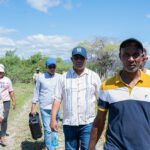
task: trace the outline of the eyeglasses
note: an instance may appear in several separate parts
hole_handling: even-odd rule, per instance
[[[54,66],[49,65],[51,66],[48,66],[48,69],[55,69],[56,68],[55,64]]]
[[[80,60],[84,61],[86,59],[82,56],[75,56],[77,55],[73,56],[73,59],[76,60],[80,59]]]

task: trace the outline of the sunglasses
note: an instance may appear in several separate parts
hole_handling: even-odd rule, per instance
[[[48,69],[55,69],[56,68],[55,64],[54,66],[49,65],[51,66],[48,66]]]
[[[75,60],[79,60],[78,59],[83,61],[84,60],[86,59],[82,56],[73,56],[74,61]]]

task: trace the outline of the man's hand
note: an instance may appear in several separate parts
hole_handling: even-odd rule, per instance
[[[35,115],[36,114],[36,110],[35,109],[36,103],[32,103],[31,112],[32,115]]]
[[[16,106],[14,93],[12,90],[10,93],[9,91],[9,94],[12,100],[12,106],[14,110]]]
[[[54,100],[51,112],[51,116],[50,127],[52,131],[58,131],[59,127],[58,129],[58,124],[56,120],[56,117],[60,107],[60,102],[54,99]]]
[[[36,114],[36,110],[35,109],[31,109],[31,114],[34,115]]]
[[[0,125],[2,122],[2,118],[0,118]]]
[[[51,130],[54,131],[58,131],[59,129],[58,124],[56,120],[51,120],[50,125]]]
[[[16,108],[16,104],[14,100],[12,103],[13,110],[14,109]]]

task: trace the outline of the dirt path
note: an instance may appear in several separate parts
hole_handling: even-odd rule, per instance
[[[10,136],[6,137],[8,145],[5,147],[0,146],[0,150],[42,150],[42,148],[43,136],[41,139],[37,140],[36,141],[32,139],[30,131],[28,124],[28,115],[30,111],[31,107],[31,99],[29,99],[24,105],[22,109],[18,112],[16,117],[12,121],[8,123],[8,131],[9,135]],[[64,138],[62,128],[62,122],[59,122],[60,131],[59,134],[59,146],[55,149],[58,150],[65,150],[64,145]],[[102,150],[102,140],[100,140],[100,141],[97,145],[97,150]]]
[[[30,111],[31,107],[31,99],[29,99],[24,105],[20,111],[18,111],[17,115],[14,119],[14,120],[8,123],[8,131],[9,135],[10,136],[6,137],[8,145],[5,147],[0,147],[0,150],[2,149],[3,150],[40,150],[41,148],[42,142],[40,141],[35,142],[31,137],[29,128],[28,123],[28,115]],[[30,149],[29,147],[30,145]]]

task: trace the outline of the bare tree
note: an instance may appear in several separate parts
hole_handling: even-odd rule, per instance
[[[89,64],[91,63],[96,64],[91,66],[94,67],[90,69],[92,69],[97,71],[97,72],[101,77],[106,79],[108,76],[108,72],[111,71],[113,72],[117,70],[117,69],[120,65],[119,59],[118,56],[118,44],[111,44],[108,38],[104,37],[96,37],[94,41],[93,42],[85,41],[81,42],[83,43],[79,43],[79,45],[84,47],[86,48],[88,52]]]

